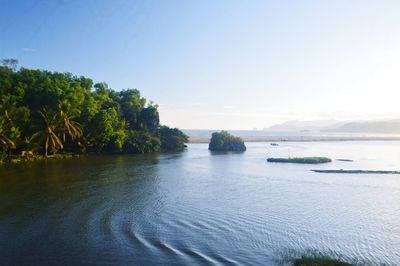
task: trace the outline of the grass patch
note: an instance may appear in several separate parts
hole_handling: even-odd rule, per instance
[[[324,257],[317,258],[315,257],[308,257],[306,256],[301,258],[297,259],[294,260],[294,266],[355,266],[355,264],[352,264],[338,260],[330,258]]]
[[[330,158],[324,157],[296,157],[292,158],[268,158],[267,160],[268,162],[285,163],[290,163],[309,164],[317,164],[328,163],[332,161]]]
[[[12,157],[10,158],[0,158],[0,165],[3,164],[15,164],[29,162],[47,160],[70,159],[70,158],[86,156],[81,154],[65,153],[61,153],[63,154],[55,154],[44,157],[41,155],[37,155],[37,154],[29,156],[16,155],[12,155]]]
[[[383,264],[379,264],[376,262],[366,261],[350,257],[336,252],[330,251],[321,251],[314,249],[300,250],[286,249],[278,251],[277,256],[275,260],[277,265],[282,265],[289,266],[287,265],[298,266],[350,266],[373,265],[385,265]]]

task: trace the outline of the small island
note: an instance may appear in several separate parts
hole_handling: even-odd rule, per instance
[[[336,159],[337,161],[348,162],[353,162],[353,160],[349,159]]]
[[[267,160],[268,162],[281,163],[289,163],[308,164],[317,164],[328,163],[332,161],[330,158],[324,157],[296,157],[292,158],[268,158]]]
[[[240,137],[236,137],[232,135],[226,131],[223,131],[219,132],[214,132],[212,135],[211,140],[209,144],[209,150],[212,151],[246,151],[246,147],[243,141]]]

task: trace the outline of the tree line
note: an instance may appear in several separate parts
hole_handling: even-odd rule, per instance
[[[108,87],[106,83],[95,83],[89,78],[63,73],[23,68],[17,69],[18,60],[13,59],[2,60],[0,71],[0,158],[10,158],[14,154],[20,154],[26,156],[41,154],[46,157],[51,154],[60,153],[146,153],[162,151],[182,151],[188,138],[185,134],[178,129],[160,125],[158,106],[152,102],[145,99],[137,89],[128,89],[116,91]]]

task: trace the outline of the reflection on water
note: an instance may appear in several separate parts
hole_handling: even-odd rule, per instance
[[[354,162],[333,161],[331,164],[311,167],[321,169],[365,169],[400,170],[400,142],[328,142],[323,143],[283,143],[274,148],[267,143],[249,143],[245,153],[209,153],[206,144],[191,144],[185,153],[141,156],[97,156],[75,159],[6,166],[0,167],[0,254],[4,265],[80,265],[84,264],[107,265],[200,265],[204,264],[227,265],[274,265],[286,250],[300,251],[314,249],[331,254],[341,254],[347,258],[357,258],[372,264],[400,265],[400,175],[341,175],[312,173],[308,165],[269,164],[264,160],[268,157],[313,155],[353,159]]]

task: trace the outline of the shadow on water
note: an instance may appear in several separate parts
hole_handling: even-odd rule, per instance
[[[210,151],[209,149],[209,153],[214,156],[223,155],[242,155],[247,151]]]
[[[158,155],[147,155],[145,156],[92,156],[78,159],[36,162],[0,168],[0,229],[1,233],[0,246],[0,253],[4,259],[2,263],[13,265],[39,264],[93,264],[100,260],[102,264],[125,264],[132,255],[126,249],[141,250],[134,245],[126,245],[127,231],[135,235],[136,225],[146,225],[145,221],[148,217],[148,213],[157,209],[157,203]],[[106,259],[111,257],[115,258],[112,263]],[[99,251],[105,252],[99,255]]]

